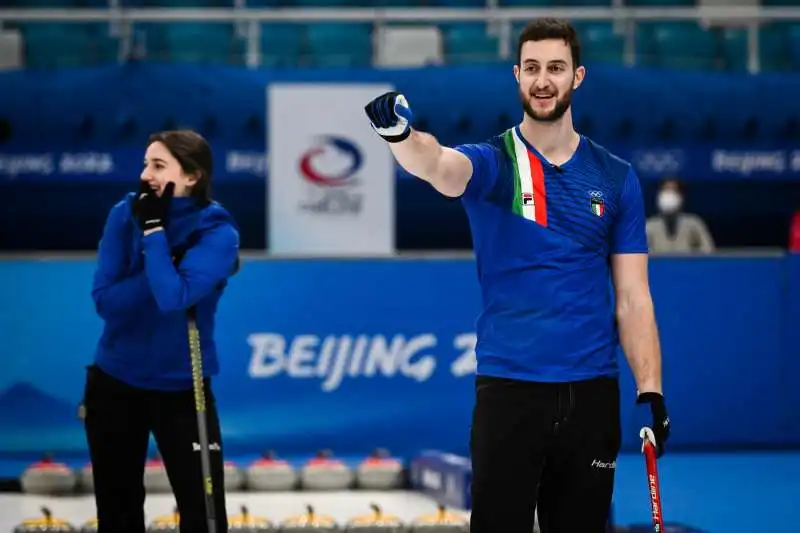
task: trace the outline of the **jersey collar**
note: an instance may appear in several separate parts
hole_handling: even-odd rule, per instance
[[[551,163],[537,150],[532,146],[522,134],[520,125],[516,125],[514,128],[516,133],[528,150],[531,152],[541,161],[543,165],[552,169],[557,166]],[[564,169],[570,166],[578,157],[585,143],[585,137],[579,133],[579,143],[576,149],[570,158],[563,164],[557,167],[561,169]]]

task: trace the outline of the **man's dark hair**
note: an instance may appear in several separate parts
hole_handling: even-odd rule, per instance
[[[521,51],[524,43],[530,41],[538,41],[555,39],[562,40],[570,47],[574,68],[580,67],[581,54],[579,37],[574,27],[566,19],[550,18],[541,18],[529,23],[521,32],[518,43],[517,64],[519,65],[521,61]]]
[[[148,146],[156,142],[161,142],[178,162],[185,174],[198,174],[198,179],[192,189],[191,196],[196,198],[203,204],[209,203],[211,199],[211,183],[213,171],[213,158],[211,149],[207,141],[199,134],[191,130],[171,130],[154,133],[148,138]]]

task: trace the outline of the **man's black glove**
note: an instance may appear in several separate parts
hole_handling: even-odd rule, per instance
[[[669,437],[670,433],[670,421],[665,404],[663,395],[653,392],[646,392],[638,395],[636,404],[640,405],[649,404],[652,417],[652,423],[651,428],[656,441],[655,444],[657,457],[663,456],[665,444]]]
[[[169,181],[160,197],[152,190],[146,182],[142,181],[134,205],[134,211],[140,227],[144,231],[166,226],[166,221],[174,191],[175,184]]]
[[[405,96],[396,91],[392,91],[379,96],[368,103],[365,107],[365,111],[375,132],[388,142],[393,143],[400,142],[408,138],[411,132],[410,123],[414,117]]]

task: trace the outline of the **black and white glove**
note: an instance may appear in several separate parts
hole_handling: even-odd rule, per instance
[[[649,427],[650,432],[645,432],[640,433],[640,437],[645,438],[645,433],[648,438],[656,448],[656,456],[661,457],[665,451],[665,444],[670,435],[670,421],[665,404],[663,395],[655,392],[646,392],[638,395],[636,403],[641,406],[649,405],[652,423]]]
[[[393,143],[405,140],[411,133],[410,123],[414,117],[407,100],[401,93],[393,91],[384,94],[374,99],[365,106],[365,111],[375,132],[388,142]]]
[[[140,227],[144,231],[165,227],[167,217],[174,192],[175,184],[172,182],[167,183],[160,197],[142,180],[134,205],[134,212]]]

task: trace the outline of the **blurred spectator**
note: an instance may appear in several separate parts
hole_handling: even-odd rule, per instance
[[[788,248],[790,252],[796,253],[800,253],[800,205],[793,215],[790,226],[789,239]]]
[[[660,186],[657,198],[657,202],[659,213],[648,219],[646,225],[648,244],[651,252],[660,253],[676,252],[681,253],[710,253],[714,251],[715,245],[712,237],[705,223],[699,216],[683,211],[684,191],[679,180],[670,178],[663,181]]]

